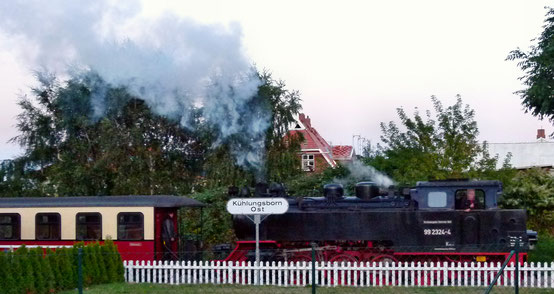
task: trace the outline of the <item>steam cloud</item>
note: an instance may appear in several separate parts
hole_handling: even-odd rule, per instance
[[[216,144],[222,143],[230,138],[240,136],[242,144],[231,149],[237,163],[246,167],[258,169],[263,166],[263,156],[265,132],[269,125],[269,110],[250,103],[261,82],[244,52],[241,42],[242,33],[239,24],[221,25],[205,25],[167,13],[156,19],[150,19],[140,16],[141,6],[139,1],[70,1],[54,0],[48,1],[30,0],[26,1],[0,1],[0,30],[9,36],[7,45],[16,50],[31,68],[43,68],[58,75],[72,78],[94,73],[98,74],[110,87],[126,87],[130,93],[145,100],[155,113],[177,120],[186,128],[190,127],[189,122],[192,107],[201,105],[204,119],[219,130],[219,135]],[[97,88],[91,102],[94,117],[102,117],[106,110],[105,91]]]
[[[353,160],[352,162],[346,165],[349,171],[348,177],[339,179],[335,178],[333,182],[341,184],[346,185],[351,182],[355,182],[364,181],[370,180],[379,186],[384,187],[388,187],[395,184],[395,182],[387,176],[377,170],[371,166],[367,166],[358,160]]]

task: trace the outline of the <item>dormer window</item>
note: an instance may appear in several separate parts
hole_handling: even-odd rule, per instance
[[[302,157],[302,170],[305,171],[314,171],[315,169],[315,164],[314,155],[312,154],[303,154]]]

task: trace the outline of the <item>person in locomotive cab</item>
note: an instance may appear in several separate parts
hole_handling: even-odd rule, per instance
[[[174,244],[176,240],[176,236],[174,224],[174,213],[170,212],[165,219],[162,224],[162,233],[163,253],[164,251],[163,258],[165,260],[172,260],[176,258],[175,254],[172,249]]]
[[[467,189],[466,194],[465,201],[461,204],[463,205],[462,209],[464,209],[464,211],[468,212],[475,208],[475,189]]]

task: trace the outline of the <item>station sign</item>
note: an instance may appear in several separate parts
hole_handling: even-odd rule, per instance
[[[229,200],[226,207],[228,212],[234,215],[257,215],[282,214],[286,213],[289,207],[288,201],[284,198],[277,197],[275,198],[234,198]]]

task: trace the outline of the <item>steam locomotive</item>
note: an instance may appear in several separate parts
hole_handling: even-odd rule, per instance
[[[531,243],[536,240],[536,234],[526,230],[526,211],[521,209],[500,209],[498,205],[502,194],[502,184],[498,181],[440,181],[418,182],[415,187],[406,189],[382,188],[371,182],[356,183],[354,196],[345,196],[343,186],[339,184],[324,185],[323,197],[309,197],[295,198],[287,196],[284,187],[278,184],[257,184],[254,197],[285,197],[290,205],[287,213],[280,215],[269,215],[260,225],[261,260],[290,261],[310,261],[312,245],[316,248],[317,260],[334,262],[405,261],[461,262],[466,261],[503,261],[516,246],[523,252],[520,256],[521,261],[525,260]],[[254,256],[255,241],[255,226],[245,215],[234,215],[233,220],[234,229],[239,242],[225,260],[234,261],[252,260]],[[229,189],[229,198],[251,196],[250,190],[234,188]],[[469,190],[475,195],[470,209],[465,208]]]

